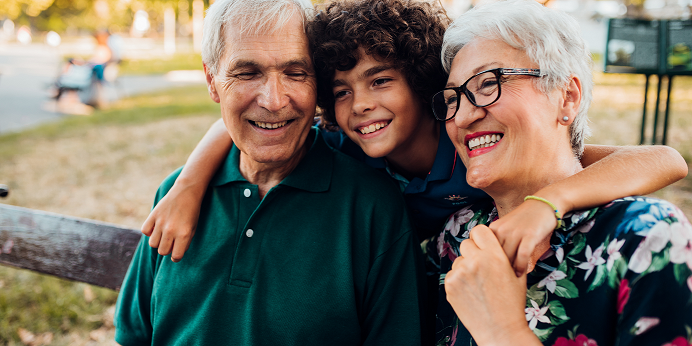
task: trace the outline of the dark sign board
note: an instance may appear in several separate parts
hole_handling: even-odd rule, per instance
[[[666,52],[666,61],[665,66],[667,74],[675,75],[680,74],[687,74],[692,75],[692,20],[683,20],[671,21],[667,22]]]
[[[605,53],[605,72],[614,73],[659,74],[675,75],[686,74],[692,75],[692,20],[655,20],[651,21],[630,19],[610,19],[608,27],[608,35]]]
[[[618,73],[657,73],[659,69],[659,47],[660,35],[659,31],[660,21],[650,21],[627,19],[611,19],[609,23],[608,37],[605,57],[606,67],[604,71]]]

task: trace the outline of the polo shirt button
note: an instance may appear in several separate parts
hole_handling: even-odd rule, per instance
[[[252,229],[248,229],[246,232],[246,236],[250,238],[251,237],[253,236],[254,232]]]
[[[250,197],[251,195],[251,190],[246,188],[243,193],[245,197]]]

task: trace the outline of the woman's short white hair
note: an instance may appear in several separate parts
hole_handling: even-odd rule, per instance
[[[446,31],[442,48],[442,60],[445,70],[449,73],[454,58],[461,48],[477,38],[498,39],[515,48],[525,51],[528,57],[539,65],[543,77],[535,79],[537,89],[546,94],[554,89],[565,87],[573,74],[582,82],[582,94],[580,107],[577,115],[570,127],[572,149],[576,157],[582,157],[585,138],[590,135],[587,113],[592,97],[593,82],[592,77],[592,58],[581,35],[578,23],[571,17],[563,12],[545,7],[533,0],[509,0],[486,4],[474,8],[457,18]],[[515,68],[526,68],[529,66],[507,66]]]
[[[227,28],[231,27],[242,35],[272,34],[279,30],[297,13],[301,16],[305,28],[308,18],[309,10],[313,8],[310,0],[217,0],[208,8],[204,21],[202,44],[202,59],[212,74],[216,75],[218,71],[218,65],[225,49],[225,42],[224,33]]]

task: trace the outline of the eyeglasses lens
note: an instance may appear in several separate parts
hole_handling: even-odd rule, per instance
[[[469,79],[466,83],[466,87],[464,93],[467,98],[474,106],[481,107],[488,106],[497,100],[499,93],[499,83],[497,75],[492,70],[475,76]],[[459,107],[459,95],[456,90],[449,88],[439,92],[433,96],[432,104],[435,117],[440,120],[448,120],[454,117]]]
[[[458,99],[457,92],[452,89],[446,89],[439,92],[434,95],[432,104],[435,117],[439,120],[447,120],[453,117],[456,112],[458,105]]]
[[[491,71],[480,74],[474,77],[467,82],[467,95],[469,96],[469,100],[477,106],[480,107],[486,106],[492,103],[497,99],[499,87],[498,79],[495,73]]]

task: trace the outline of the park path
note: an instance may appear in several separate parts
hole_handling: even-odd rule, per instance
[[[46,111],[45,103],[49,101],[47,88],[55,79],[60,67],[62,59],[58,50],[43,44],[22,45],[18,44],[0,44],[0,134],[20,131],[47,122],[58,120],[68,115]],[[163,75],[147,75],[145,76],[119,76],[119,88],[112,86],[106,86],[105,90],[106,98],[111,102],[121,97],[195,83],[202,81],[172,81]]]

